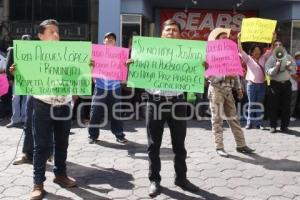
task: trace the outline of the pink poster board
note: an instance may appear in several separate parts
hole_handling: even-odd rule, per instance
[[[126,64],[125,64],[128,58],[129,53],[129,49],[125,48],[118,47],[106,45],[102,45],[94,44],[92,46],[92,58],[94,62],[94,66],[92,72],[92,76],[95,78],[100,78],[108,80],[126,80],[127,78],[127,68]]]
[[[243,71],[240,59],[238,53],[237,44],[231,40],[227,39],[221,39],[223,40],[208,41],[207,45],[206,54],[206,63],[207,61],[209,67],[208,68],[205,73],[205,77],[214,76],[235,75],[239,75],[243,76]]]
[[[6,74],[0,74],[0,96],[1,96],[5,95],[8,91],[9,87],[9,84],[7,79]]]

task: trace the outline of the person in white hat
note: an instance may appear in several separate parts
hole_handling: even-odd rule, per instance
[[[243,91],[242,93],[239,77],[235,76],[210,76],[208,79],[210,84],[208,90],[208,97],[210,104],[211,113],[212,131],[215,137],[216,149],[217,154],[223,157],[227,157],[230,155],[224,150],[223,137],[223,120],[222,116],[225,116],[219,111],[223,111],[227,119],[226,119],[231,129],[235,139],[237,146],[236,150],[241,153],[252,153],[256,150],[249,148],[246,144],[244,134],[241,128],[237,115],[234,98],[232,92],[233,88],[237,89],[238,94],[238,98],[243,98]],[[230,33],[230,29],[222,28],[216,28],[209,34],[208,40],[212,40],[225,39],[229,37]]]
[[[292,86],[291,103],[291,108],[290,112],[291,118],[290,116],[290,121],[294,121],[297,119],[294,117],[293,116],[295,112],[295,109],[297,105],[298,93],[299,89],[300,73],[298,68],[300,67],[300,51],[297,51],[294,55],[294,57],[297,67],[296,73],[291,75],[290,81],[291,81]]]

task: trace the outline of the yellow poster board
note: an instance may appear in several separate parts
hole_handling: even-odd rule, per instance
[[[259,18],[244,18],[242,22],[241,35],[241,42],[252,42],[271,43],[272,41],[273,33],[274,33],[277,21],[276,20],[272,20]]]

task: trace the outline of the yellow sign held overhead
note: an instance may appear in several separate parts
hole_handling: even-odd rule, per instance
[[[252,42],[271,43],[272,41],[273,33],[274,33],[277,21],[276,20],[272,20],[259,18],[244,18],[242,22],[241,35],[241,42]]]

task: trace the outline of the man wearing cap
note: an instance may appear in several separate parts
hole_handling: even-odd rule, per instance
[[[126,143],[127,141],[123,132],[123,127],[122,122],[116,118],[115,114],[120,114],[112,110],[117,108],[113,105],[119,104],[120,106],[121,88],[120,81],[116,80],[108,80],[100,78],[95,78],[95,85],[94,94],[92,100],[90,119],[90,122],[88,130],[89,134],[89,143],[91,144],[96,143],[99,136],[99,129],[100,125],[104,122],[105,117],[111,116],[111,131],[115,136],[117,142],[122,143]],[[105,34],[103,42],[105,45],[116,46],[116,37],[115,33],[109,32]],[[105,113],[105,111],[108,112],[110,113]],[[105,110],[104,106],[107,108]]]
[[[265,70],[266,74],[270,76],[270,85],[269,96],[270,102],[269,101],[270,110],[269,114],[270,114],[270,133],[276,133],[277,124],[277,120],[280,109],[281,111],[280,116],[281,120],[281,124],[280,128],[281,132],[289,132],[288,126],[290,121],[290,116],[291,90],[291,81],[290,83],[291,74],[296,74],[296,64],[292,56],[287,53],[280,40],[275,40],[273,43],[273,52],[267,61],[265,65]]]
[[[212,131],[215,137],[216,149],[217,154],[224,157],[229,157],[228,153],[225,151],[223,141],[223,117],[223,111],[227,119],[227,121],[230,127],[235,139],[237,146],[236,151],[243,153],[252,153],[255,151],[246,145],[245,138],[238,119],[237,120],[237,115],[234,98],[232,93],[232,89],[235,88],[238,93],[238,98],[242,99],[243,93],[241,87],[240,81],[238,76],[210,76],[208,79],[210,84],[208,90],[208,97],[210,104],[211,113]],[[210,34],[208,40],[212,40],[225,39],[229,37],[230,33],[230,29],[224,28],[215,28]]]

